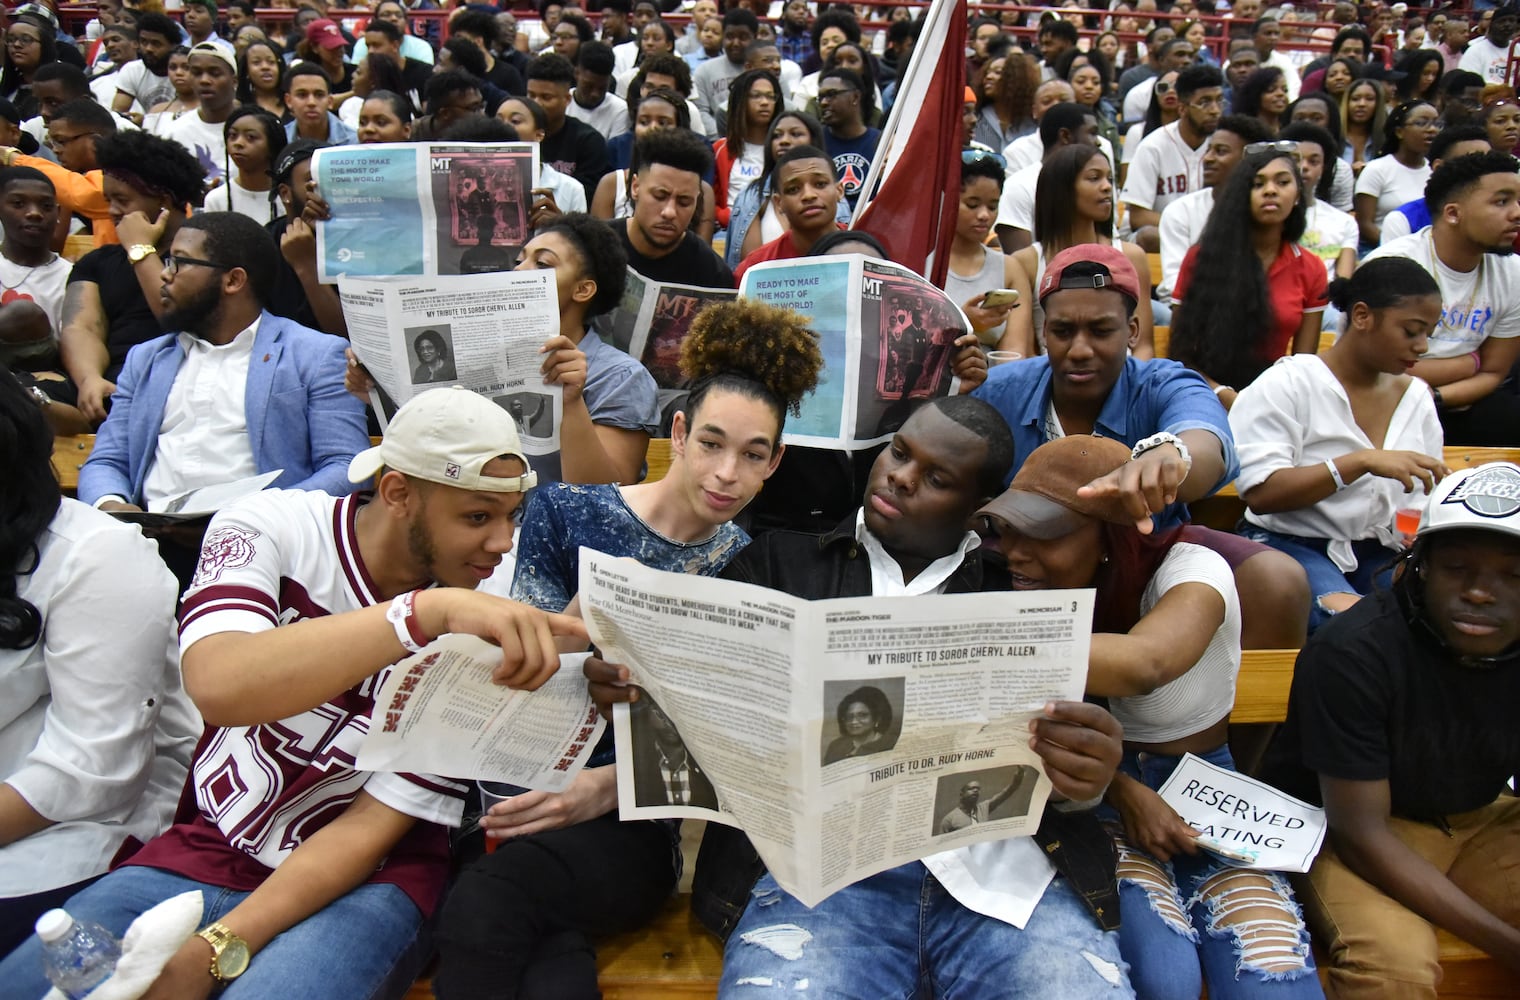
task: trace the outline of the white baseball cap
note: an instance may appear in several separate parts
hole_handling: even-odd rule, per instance
[[[385,467],[423,480],[462,489],[496,493],[525,492],[536,485],[537,479],[522,448],[516,422],[504,409],[476,393],[459,386],[426,390],[405,403],[391,419],[381,443],[354,455],[347,472],[351,482],[365,482]],[[498,457],[515,457],[524,464],[524,475],[508,478],[485,476],[481,470]]]
[[[1506,462],[1496,462],[1454,472],[1439,483],[1423,515],[1418,538],[1437,532],[1461,529],[1496,531],[1520,537],[1520,466]]]

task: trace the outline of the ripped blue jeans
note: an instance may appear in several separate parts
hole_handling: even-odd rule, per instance
[[[1286,879],[1277,873],[1238,870],[1201,851],[1195,856],[1178,855],[1165,865],[1126,842],[1115,814],[1115,837],[1119,852],[1121,926],[1120,949],[1139,1000],[1169,1000],[1198,997],[1206,979],[1211,1000],[1248,1000],[1324,998],[1313,962],[1307,930]],[[1122,771],[1154,790],[1161,787],[1181,757],[1125,753]],[[1199,756],[1218,766],[1235,769],[1227,745]]]
[[[1285,534],[1264,529],[1242,520],[1237,526],[1237,533],[1249,539],[1267,545],[1292,557],[1302,565],[1308,578],[1312,601],[1310,610],[1309,631],[1311,635],[1336,615],[1322,604],[1322,598],[1332,594],[1357,594],[1365,596],[1376,590],[1387,590],[1392,580],[1392,562],[1399,554],[1385,547],[1375,539],[1356,540],[1350,544],[1359,566],[1348,572],[1342,571],[1327,555],[1328,541]]]
[[[973,912],[954,899],[922,863],[912,862],[857,882],[809,909],[779,887],[768,872],[756,883],[747,906],[726,945],[719,997],[740,1000],[816,997],[831,1000],[1002,1000],[1040,1000],[1120,1000],[1134,996],[1123,973],[1116,933],[1103,931],[1062,876],[1052,880],[1024,929]]]

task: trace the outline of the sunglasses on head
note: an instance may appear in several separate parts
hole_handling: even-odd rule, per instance
[[[989,160],[1006,169],[1007,165],[1006,158],[1000,154],[989,150],[969,149],[962,149],[962,163],[967,165],[984,160]]]

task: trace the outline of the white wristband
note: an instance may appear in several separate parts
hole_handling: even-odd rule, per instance
[[[1348,487],[1333,459],[1327,459],[1325,463],[1335,486],[1337,492],[1342,491]]]
[[[420,652],[428,643],[428,639],[417,620],[415,601],[418,592],[414,590],[398,595],[391,603],[385,616],[392,624],[399,642],[410,654]]]

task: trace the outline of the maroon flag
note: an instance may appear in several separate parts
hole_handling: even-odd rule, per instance
[[[959,200],[968,0],[934,0],[907,68],[902,77],[870,171],[860,197],[851,227],[869,232],[885,245],[894,261],[927,276],[936,285],[944,284]]]

